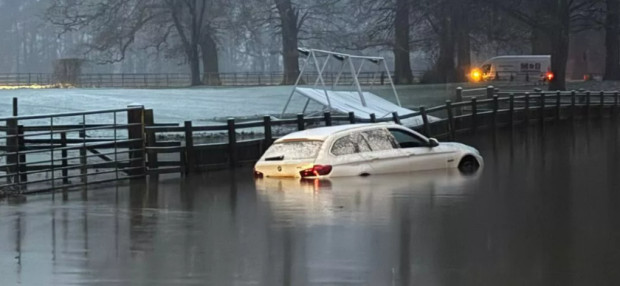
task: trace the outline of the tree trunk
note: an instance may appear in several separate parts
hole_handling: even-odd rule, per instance
[[[445,83],[448,82],[453,82],[455,79],[455,67],[454,58],[455,50],[454,52],[455,44],[452,33],[452,24],[453,20],[450,16],[446,16],[440,21],[442,22],[441,27],[439,43],[439,56],[437,66],[438,78],[439,82]]]
[[[204,74],[203,83],[207,85],[216,86],[222,85],[219,74],[219,66],[217,44],[213,38],[210,34],[206,34],[202,36],[200,47],[201,47],[203,67]]]
[[[549,90],[566,90],[566,69],[568,57],[570,24],[569,0],[558,0],[556,12],[557,21],[555,25],[552,26],[556,28],[548,31],[551,41],[551,68],[555,78],[549,83]]]
[[[471,67],[471,53],[469,15],[470,8],[467,1],[461,1],[458,11],[458,20],[455,27],[457,42],[457,81],[462,82],[466,82],[468,79],[467,75],[469,74]]]
[[[619,36],[620,30],[620,20],[619,16],[620,12],[620,0],[606,0],[607,7],[605,28],[606,36],[605,40],[606,52],[606,63],[604,76],[604,80],[620,80],[620,40]]]
[[[410,0],[396,0],[396,12],[394,25],[395,27],[395,40],[394,51],[395,61],[394,65],[395,69],[395,73],[394,80],[396,84],[413,84],[413,75],[411,70],[410,57],[409,33],[410,31],[409,19],[410,11]]]
[[[298,26],[298,15],[293,8],[290,0],[274,0],[281,20],[282,46],[282,51],[284,71],[282,85],[289,85],[294,84],[300,73],[299,68],[298,55],[299,57],[298,48],[298,35],[299,31]]]
[[[534,55],[547,55],[551,54],[551,45],[548,34],[544,31],[539,28],[535,26],[532,28],[530,42],[531,40],[531,53]]]

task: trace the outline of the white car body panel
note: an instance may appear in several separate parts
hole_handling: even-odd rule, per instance
[[[311,168],[315,165],[332,165],[332,171],[328,174],[319,177],[340,177],[407,172],[451,168],[456,168],[464,156],[473,156],[482,167],[483,162],[482,158],[476,149],[459,143],[441,143],[433,148],[429,146],[406,148],[398,148],[374,151],[370,149],[373,144],[365,144],[359,140],[339,141],[344,142],[342,151],[352,147],[345,144],[355,144],[356,153],[333,154],[337,140],[347,137],[358,139],[360,134],[369,134],[379,139],[376,135],[386,133],[387,130],[399,130],[423,140],[427,143],[429,139],[412,130],[396,124],[357,124],[318,128],[292,133],[277,140],[273,144],[284,144],[306,140],[319,141],[323,142],[314,159],[286,160],[286,153],[283,160],[265,160],[265,155],[255,164],[255,171],[266,177],[301,177],[300,171]],[[391,140],[396,140],[391,133],[387,133]],[[370,131],[380,131],[384,133],[364,133]],[[361,141],[368,143],[366,135]],[[382,141],[378,139],[372,142]]]

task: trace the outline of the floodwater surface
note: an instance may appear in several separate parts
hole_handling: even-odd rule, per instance
[[[0,285],[620,285],[620,160],[618,126],[604,122],[592,122],[587,124],[567,124],[488,135],[469,136],[460,140],[480,149],[485,159],[484,169],[472,176],[464,176],[453,170],[302,182],[295,180],[253,180],[250,169],[240,169],[233,172],[215,172],[182,180],[167,179],[157,183],[145,182],[64,194],[60,193],[28,197],[26,202],[0,201]]]

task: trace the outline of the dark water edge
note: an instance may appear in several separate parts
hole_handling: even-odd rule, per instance
[[[619,132],[616,123],[594,121],[589,123],[548,125],[543,129],[533,127],[515,132],[463,137],[461,141],[479,148],[485,158],[485,168],[474,176],[463,176],[453,170],[304,182],[293,180],[254,180],[249,169],[211,173],[182,180],[172,178],[158,183],[149,182],[71,193],[28,197],[27,202],[0,202],[0,285],[382,285],[620,285],[620,203]]]

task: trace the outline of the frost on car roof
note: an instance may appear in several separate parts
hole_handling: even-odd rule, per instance
[[[350,130],[363,129],[371,127],[382,127],[389,126],[389,124],[349,124],[347,125],[343,125],[317,128],[300,131],[289,134],[277,140],[276,142],[292,141],[299,140],[326,140],[330,136],[337,133],[346,131]]]

